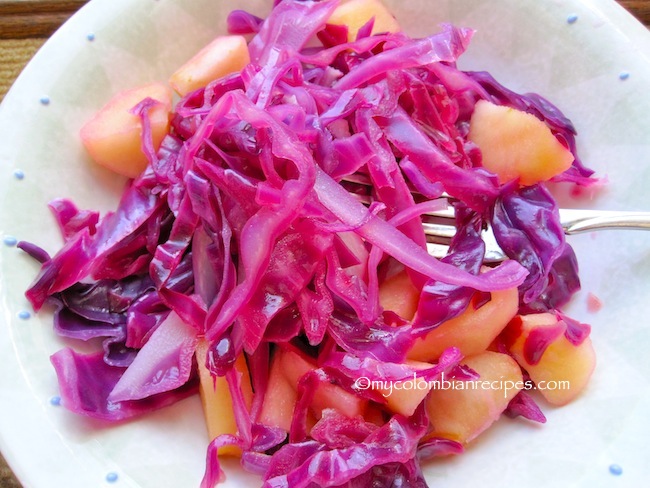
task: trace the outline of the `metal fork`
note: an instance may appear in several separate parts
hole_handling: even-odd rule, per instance
[[[650,230],[650,212],[613,211],[586,209],[570,209],[560,208],[559,212],[561,225],[566,235],[570,235],[594,231],[618,229]],[[447,207],[435,212],[424,214],[423,225],[424,232],[427,238],[427,249],[430,254],[438,258],[446,256],[449,248],[449,244],[456,231],[454,223],[454,207],[449,203]],[[485,262],[498,262],[506,259],[506,255],[498,244],[490,226],[483,230],[482,237],[486,245]],[[358,188],[370,189],[370,180],[362,175],[351,175],[346,177],[341,181],[354,185]],[[361,202],[368,204],[372,202],[368,193],[352,193]]]

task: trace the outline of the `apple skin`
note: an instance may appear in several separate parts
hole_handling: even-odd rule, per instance
[[[501,339],[509,352],[529,375],[538,388],[539,393],[551,404],[561,406],[573,401],[585,388],[591,377],[596,365],[596,356],[591,340],[587,335],[578,346],[566,338],[567,324],[550,313],[538,313],[540,314],[518,315],[512,320],[502,334]]]
[[[482,99],[476,103],[471,119],[468,139],[476,144],[481,151],[483,166],[489,171],[496,174],[501,184],[518,179],[521,186],[528,186],[539,182],[546,181],[568,169],[574,161],[574,155],[553,134],[545,123],[531,114],[510,107],[497,105]]]
[[[142,123],[140,117],[129,111],[146,98],[150,98],[160,103],[149,109],[147,116],[149,120],[154,149],[158,149],[169,128],[169,114],[172,104],[172,91],[166,84],[156,82],[132,89],[122,91],[113,96],[80,130],[80,138],[89,155],[98,164],[129,178],[135,178],[143,172],[149,162],[142,150]]]

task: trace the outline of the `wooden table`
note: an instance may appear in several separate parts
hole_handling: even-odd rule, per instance
[[[0,0],[0,102],[12,83],[24,66],[53,32],[78,9],[89,0]],[[627,9],[644,24],[650,28],[650,0],[617,0],[621,5]],[[0,488],[21,488],[20,484],[15,478],[2,457],[0,455]]]

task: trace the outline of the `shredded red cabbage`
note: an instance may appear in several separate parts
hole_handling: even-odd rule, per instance
[[[19,246],[43,264],[26,295],[37,311],[47,302],[54,304],[56,333],[79,340],[103,338],[103,349],[86,356],[67,348],[52,356],[65,406],[77,414],[118,421],[165,406],[197,391],[195,351],[200,338],[210,341],[209,369],[227,378],[239,433],[219,436],[209,446],[204,488],[222,479],[216,448],[234,444],[243,450],[242,466],[263,476],[265,487],[362,486],[427,486],[418,464],[431,457],[462,452],[462,445],[448,439],[426,438],[428,421],[422,404],[411,418],[385,413],[381,425],[327,410],[308,432],[306,425],[308,403],[319,383],[326,382],[380,404],[378,395],[353,389],[354,376],[398,380],[416,375],[430,380],[456,367],[463,357],[453,348],[427,369],[415,369],[403,361],[418,336],[464,311],[474,294],[519,286],[523,311],[557,311],[579,287],[576,259],[560,228],[556,203],[544,186],[502,185],[477,162],[476,148],[465,139],[474,103],[483,99],[529,112],[544,121],[575,155],[575,129],[559,110],[539,95],[512,93],[486,73],[461,72],[455,65],[472,38],[472,31],[447,25],[430,37],[415,40],[403,33],[370,35],[371,22],[352,43],[344,27],[325,24],[337,4],[334,0],[279,0],[266,20],[238,10],[227,18],[231,33],[254,34],[249,46],[252,63],[241,72],[219,79],[179,100],[171,117],[171,130],[159,150],[154,152],[149,127],[144,123],[143,148],[151,163],[142,175],[129,183],[115,211],[102,217],[62,199],[50,204],[66,242],[52,258],[31,243]],[[269,379],[269,362],[279,344],[290,344],[315,360],[319,367],[302,377],[290,433],[258,422]],[[457,231],[447,257],[441,260],[429,256],[413,189],[431,200],[446,192],[457,199]],[[401,318],[380,308],[378,288],[385,276],[405,268],[421,295],[415,318]],[[479,231],[488,221],[510,259],[488,270],[481,270],[485,251]],[[255,394],[251,410],[246,406],[233,359],[245,353]],[[543,414],[530,398],[521,392],[510,404],[508,413],[543,422]],[[352,194],[361,188],[340,181],[354,174],[371,182],[374,204],[368,209]],[[554,180],[589,185],[595,181],[576,155],[573,166]],[[584,339],[589,328],[562,316],[574,343]],[[133,109],[143,120],[153,101],[147,99]]]

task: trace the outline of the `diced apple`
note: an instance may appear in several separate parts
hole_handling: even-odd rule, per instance
[[[355,233],[351,231],[337,233],[337,237],[340,241],[340,246],[337,246],[337,249],[341,263],[345,270],[345,272],[351,276],[357,276],[361,279],[366,279],[367,273],[369,253],[364,240]]]
[[[142,125],[140,117],[129,112],[137,104],[148,97],[161,103],[148,110],[148,116],[151,127],[151,133],[155,150],[159,147],[169,128],[169,114],[172,102],[172,91],[163,83],[154,83],[118,93],[83,126],[80,131],[81,140],[92,159],[97,163],[117,173],[134,179],[146,168],[148,161],[141,148],[142,134]]]
[[[420,294],[419,290],[415,287],[406,271],[402,271],[387,279],[379,286],[379,301],[382,308],[393,312],[406,320],[411,320],[417,309]]]
[[[212,81],[241,70],[251,62],[246,39],[239,35],[226,35],[218,37],[202,49],[174,73],[170,78],[169,83],[179,95],[184,96],[189,93],[205,86]]]
[[[452,381],[446,388],[444,383],[432,390],[427,401],[426,406],[432,429],[431,437],[444,437],[465,444],[471,441],[493,424],[505,409],[510,401],[524,385],[520,367],[509,355],[495,352],[486,352],[467,358],[462,362],[480,375],[480,379],[466,382]],[[463,388],[458,387],[462,382]]]
[[[318,387],[314,395],[311,405],[311,409],[317,419],[321,417],[323,410],[327,408],[334,408],[340,413],[351,418],[364,414],[367,402],[337,385],[326,383],[321,383]],[[303,355],[292,349],[284,349],[281,353],[282,369],[284,375],[292,386],[297,387],[300,378],[310,371],[317,369],[316,365]]]
[[[405,416],[410,417],[428,394],[432,387],[431,383],[424,379],[411,377],[403,381],[397,382],[392,382],[392,387],[376,389],[386,400],[386,405],[387,409],[394,413],[399,413]],[[431,368],[433,364],[415,361],[406,361],[407,364],[415,369],[424,369]]]
[[[259,420],[262,424],[283,429],[288,432],[290,428],[297,397],[295,386],[290,383],[283,373],[280,354],[275,354],[272,360],[269,375],[269,380],[264,398]]]
[[[458,316],[443,323],[415,342],[408,354],[408,358],[421,361],[435,361],[442,353],[446,349],[453,346],[458,348],[464,356],[468,356],[478,354],[486,350],[492,342],[508,324],[518,311],[518,292],[517,287],[505,290],[492,292],[490,301],[476,309],[471,302],[467,309]]]
[[[205,360],[208,348],[208,341],[200,340],[196,350],[196,356],[199,374],[200,386],[199,390],[209,436],[211,440],[222,434],[234,434],[238,432],[233,410],[232,397],[225,377],[213,377],[205,365]],[[235,368],[242,374],[241,383],[242,393],[247,406],[250,410],[253,394],[247,365],[245,358],[242,354],[235,363]],[[241,456],[241,450],[235,446],[223,446],[218,449],[219,455]]]
[[[568,169],[574,160],[574,156],[553,134],[547,125],[533,115],[509,107],[496,105],[482,99],[476,105],[470,123],[468,138],[481,149],[483,167],[498,176],[499,180],[503,183],[518,179],[521,185],[526,186],[548,180]]]
[[[356,39],[359,29],[369,22],[372,17],[374,19],[372,34],[385,33],[392,33],[399,32],[401,28],[394,17],[383,4],[380,0],[349,0],[336,8],[326,23],[334,25],[348,26],[348,40],[351,42]]]
[[[385,424],[386,420],[384,416],[384,410],[379,404],[369,403],[366,409],[364,416],[365,421],[376,425],[381,426]]]
[[[540,394],[550,403],[556,405],[565,405],[578,396],[586,386],[594,370],[596,361],[591,339],[587,337],[579,345],[575,345],[567,339],[565,332],[568,326],[563,321],[559,321],[555,315],[548,313],[542,313],[515,317],[504,331],[503,338],[508,350],[535,383]]]

